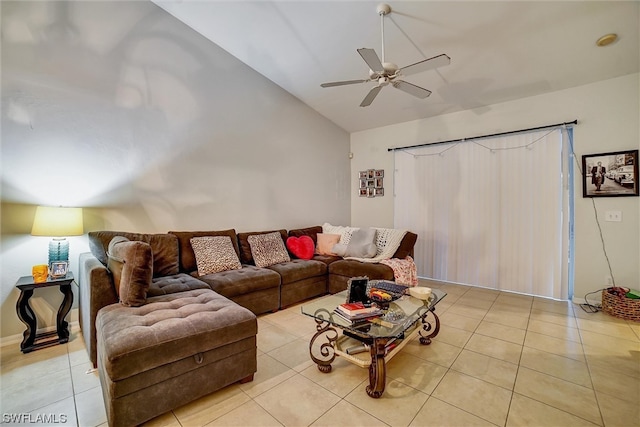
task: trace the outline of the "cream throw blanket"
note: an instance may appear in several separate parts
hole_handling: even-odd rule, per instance
[[[376,254],[373,258],[366,258],[346,257],[344,258],[369,263],[378,263],[382,260],[389,259],[394,255],[407,231],[398,229],[380,228],[373,227],[376,231],[376,245],[377,249]],[[323,233],[332,234],[341,234],[340,244],[348,244],[352,233],[359,228],[334,226],[326,222],[323,226]]]

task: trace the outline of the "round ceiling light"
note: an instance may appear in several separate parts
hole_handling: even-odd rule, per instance
[[[614,33],[610,33],[605,35],[601,37],[596,41],[596,45],[600,47],[603,47],[609,45],[613,43],[617,40],[618,36]]]

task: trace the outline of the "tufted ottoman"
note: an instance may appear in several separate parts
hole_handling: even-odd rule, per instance
[[[114,426],[130,426],[137,425],[166,412],[235,382],[251,381],[256,370],[256,346],[257,320],[252,312],[208,289],[197,289],[188,291],[148,298],[146,304],[140,307],[128,307],[114,303],[100,310],[96,319],[97,335],[98,365],[109,425]]]

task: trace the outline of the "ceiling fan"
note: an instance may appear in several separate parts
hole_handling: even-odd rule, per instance
[[[396,88],[416,97],[423,99],[430,95],[431,91],[416,85],[397,79],[401,76],[405,76],[445,66],[450,64],[450,57],[444,54],[420,61],[410,65],[400,68],[395,63],[385,62],[384,37],[384,17],[391,12],[391,7],[386,4],[381,4],[377,6],[377,11],[381,18],[382,46],[382,61],[378,56],[374,50],[369,48],[356,49],[370,69],[368,79],[342,81],[325,83],[321,84],[322,88],[362,83],[374,81],[378,84],[371,89],[361,103],[359,107],[366,107],[370,105],[384,86],[391,85]]]

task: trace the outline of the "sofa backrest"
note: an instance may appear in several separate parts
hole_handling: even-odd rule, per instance
[[[248,241],[248,237],[252,235],[257,235],[270,233],[275,232],[279,232],[283,241],[286,245],[286,240],[288,236],[287,231],[283,229],[281,230],[277,230],[254,232],[245,232],[237,234],[240,251],[240,260],[242,264],[246,264],[255,265],[250,245]]]
[[[190,240],[194,237],[215,236],[229,236],[238,257],[240,257],[240,253],[235,229],[228,229],[230,230],[212,231],[170,231],[169,233],[176,236],[178,240],[180,256],[179,257],[180,263],[179,268],[181,272],[190,273],[198,270],[195,256]]]
[[[107,266],[107,252],[110,241],[116,236],[123,236],[132,241],[142,241],[148,243],[151,247],[153,258],[153,277],[162,277],[177,274],[179,271],[179,256],[178,239],[175,235],[169,234],[147,234],[126,232],[110,231],[93,231],[88,233],[90,249],[92,253],[103,265]]]

